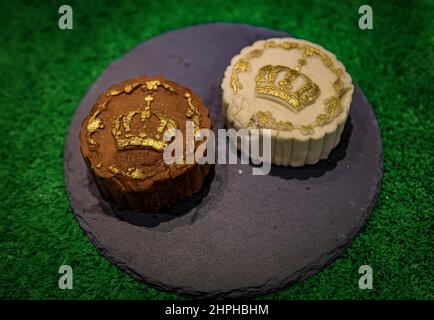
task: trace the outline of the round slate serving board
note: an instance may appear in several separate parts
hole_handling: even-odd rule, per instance
[[[366,222],[373,207],[382,176],[382,149],[379,129],[371,107],[358,87],[354,93],[350,117],[345,128],[341,142],[328,158],[315,165],[298,168],[272,167],[270,175],[253,177],[250,165],[216,165],[213,173],[207,180],[200,194],[166,211],[155,213],[116,212],[101,197],[88,173],[80,152],[78,135],[80,124],[99,94],[115,83],[142,74],[161,75],[187,86],[199,94],[208,107],[215,128],[223,128],[220,85],[224,71],[230,60],[242,48],[259,39],[288,36],[284,33],[247,25],[219,23],[195,26],[166,33],[145,42],[111,64],[95,82],[83,99],[72,120],[65,145],[64,162],[65,180],[73,211],[81,226],[94,244],[108,259],[133,276],[159,288],[202,297],[231,297],[250,296],[278,290],[317,272],[336,258],[351,242]]]

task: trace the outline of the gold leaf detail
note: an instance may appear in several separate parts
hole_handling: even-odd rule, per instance
[[[115,175],[120,174],[121,170],[116,167],[117,166],[112,165],[108,166],[108,171]]]
[[[148,90],[153,91],[158,90],[156,89],[160,86],[167,90],[171,92],[175,92],[175,90],[168,84],[160,82],[162,81],[156,80],[152,80],[154,81],[147,81],[144,87],[145,88]]]
[[[91,115],[87,123],[86,130],[87,128],[88,143],[91,145],[97,145],[96,141],[92,138],[92,135],[104,127],[103,124],[102,120],[97,116],[101,115],[99,114],[105,110],[108,103],[108,101],[99,106],[95,112]]]
[[[187,92],[186,92],[184,96],[187,102],[188,108],[187,107],[186,117],[192,119],[194,124],[194,135],[198,135],[200,128],[201,120],[201,116],[197,107],[193,105],[192,100],[191,94]]]
[[[256,79],[256,86],[255,91],[257,95],[261,97],[276,98],[282,101],[286,105],[291,107],[294,111],[298,111],[311,104],[320,96],[320,88],[306,75],[288,67],[277,65],[266,65],[259,70]],[[300,88],[294,89],[292,86],[293,82],[300,78],[304,81]],[[276,84],[276,79],[282,72],[284,75],[283,79]]]
[[[124,87],[124,91],[128,94],[135,90],[136,88],[140,86],[140,83],[136,82],[131,85],[127,85]]]
[[[114,96],[120,95],[120,94],[124,92],[121,90],[111,90],[109,93],[109,95]]]

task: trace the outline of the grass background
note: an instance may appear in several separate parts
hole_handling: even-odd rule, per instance
[[[384,150],[384,179],[376,207],[365,229],[339,259],[316,275],[283,291],[260,297],[267,299],[434,299],[433,212],[434,153],[433,134],[433,85],[434,1],[289,1],[273,2],[231,1],[226,2],[204,1],[93,1],[67,1],[74,9],[74,30],[62,32],[57,26],[59,6],[65,1],[0,1],[0,140],[0,298],[42,299],[49,298],[68,299],[181,298],[176,294],[159,291],[133,279],[119,270],[100,255],[81,230],[70,209],[63,178],[63,144],[71,118],[86,90],[110,62],[145,40],[166,31],[197,24],[222,21],[248,23],[281,30],[321,44],[338,55],[367,96],[373,107],[381,130]],[[374,13],[374,29],[364,31],[357,27],[359,5],[370,3]],[[58,269],[63,262],[74,268],[74,290],[59,290],[57,284],[59,278]],[[374,269],[374,290],[358,289],[358,266],[368,264]]]

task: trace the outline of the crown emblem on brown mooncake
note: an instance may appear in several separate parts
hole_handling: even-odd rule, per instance
[[[151,112],[145,109],[146,110],[133,110],[119,116],[113,121],[112,134],[115,140],[116,146],[118,150],[140,148],[148,148],[157,151],[163,151],[166,146],[169,143],[163,140],[163,132],[167,129],[169,130],[178,128],[175,120],[168,117],[164,114],[159,112]],[[159,124],[154,133],[147,132],[147,121],[154,115],[158,120]],[[132,129],[134,119],[136,119],[141,128],[134,133]]]
[[[272,99],[282,103],[294,111],[298,111],[309,105],[314,103],[320,94],[320,89],[308,76],[295,69],[286,66],[278,65],[266,65],[261,67],[256,77],[256,84],[255,93],[260,97]]]

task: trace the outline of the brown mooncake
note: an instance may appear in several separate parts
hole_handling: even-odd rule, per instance
[[[212,129],[212,124],[208,114],[208,110],[199,97],[188,88],[159,76],[140,76],[112,86],[104,93],[99,96],[87,117],[83,120],[80,133],[80,145],[82,154],[88,168],[103,196],[118,208],[138,210],[154,210],[168,207],[198,192],[210,170],[211,164],[186,163],[188,162],[167,164],[163,157],[163,152],[170,142],[163,139],[165,131],[176,128],[185,134],[188,120],[192,121],[195,131],[205,128]],[[194,148],[198,146],[196,141]]]

